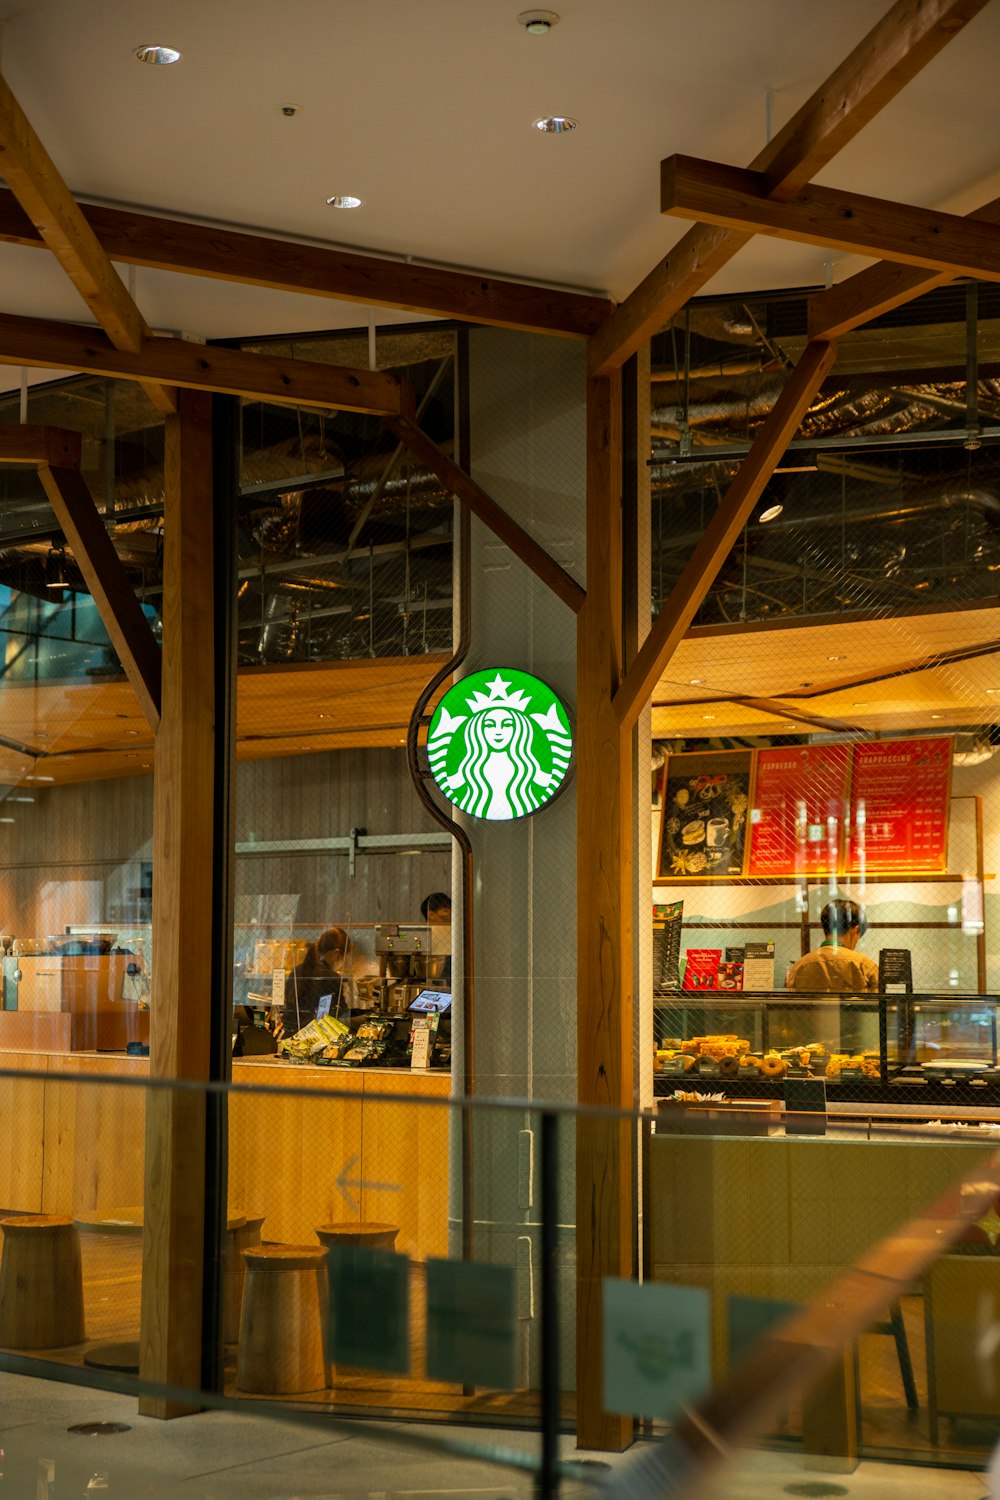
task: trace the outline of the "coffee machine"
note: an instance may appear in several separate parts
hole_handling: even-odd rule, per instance
[[[451,953],[451,927],[444,925],[403,925],[394,923],[378,925],[375,935],[375,949],[379,965],[379,978],[363,981],[374,1002],[376,985],[379,997],[376,1007],[385,1014],[403,1015],[420,992],[425,988],[450,989],[450,978],[446,983]]]

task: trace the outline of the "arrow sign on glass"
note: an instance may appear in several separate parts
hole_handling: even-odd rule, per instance
[[[355,1153],[345,1163],[336,1181],[336,1186],[342,1195],[351,1214],[359,1212],[360,1205],[352,1190],[359,1192],[364,1191],[392,1192],[401,1191],[401,1184],[367,1181],[360,1178],[352,1178],[351,1174],[360,1162],[360,1155]]]

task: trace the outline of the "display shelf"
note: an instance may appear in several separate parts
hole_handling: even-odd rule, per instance
[[[758,994],[675,992],[657,997],[653,1004],[656,1047],[674,1054],[660,1059],[661,1070],[653,1076],[656,1096],[670,1095],[676,1088],[725,1093],[727,1097],[781,1098],[785,1079],[824,1078],[830,1097],[863,1102],[966,1103],[1000,1100],[999,996],[944,994],[839,996],[774,991]],[[752,1061],[738,1064],[739,1054],[760,1060],[769,1054],[769,1066],[761,1071]],[[736,1041],[727,1058],[725,1037]],[[833,1057],[839,1058],[827,1075]]]

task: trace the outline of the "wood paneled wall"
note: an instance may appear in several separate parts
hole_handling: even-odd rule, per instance
[[[14,823],[0,826],[0,931],[27,936],[61,932],[68,923],[115,923],[114,910],[138,884],[140,862],[152,858],[152,781],[148,776],[56,787],[34,786],[21,790],[35,802],[6,804]],[[436,827],[415,795],[401,750],[374,749],[332,752],[241,764],[236,773],[236,841],[342,837],[358,826],[371,834],[434,832]],[[249,899],[279,893],[298,894],[298,922],[417,920],[423,895],[450,884],[450,852],[444,850],[417,854],[362,856],[353,880],[348,873],[346,856],[242,857],[237,860],[237,894]]]

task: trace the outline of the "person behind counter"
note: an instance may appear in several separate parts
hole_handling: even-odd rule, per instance
[[[283,1008],[273,1030],[274,1036],[292,1035],[316,1018],[321,1002],[329,996],[329,1004],[323,1011],[335,1017],[349,1005],[349,986],[347,977],[342,970],[350,951],[350,940],[344,929],[334,926],[325,930],[308,948],[299,965],[292,969],[286,977]]]
[[[821,912],[821,923],[825,937],[819,947],[803,956],[792,965],[786,977],[786,988],[791,990],[830,993],[851,993],[878,992],[879,965],[866,955],[856,952],[857,945],[867,928],[867,921],[863,907],[853,900],[837,899],[828,903]]]
[[[452,899],[447,893],[438,891],[428,894],[421,903],[420,911],[423,919],[428,925],[439,926],[450,926],[452,919]],[[440,978],[438,982],[450,991],[452,980],[452,959],[449,953],[441,966]]]

